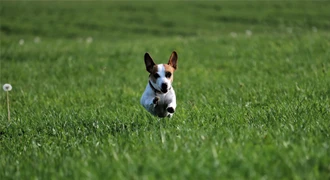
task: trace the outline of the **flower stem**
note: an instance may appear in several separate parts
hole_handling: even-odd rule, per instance
[[[7,90],[7,102],[8,116],[8,121],[10,121],[10,112],[9,99],[9,93]]]

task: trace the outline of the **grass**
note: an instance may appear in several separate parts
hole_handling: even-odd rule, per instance
[[[7,120],[5,91],[0,96],[0,179],[330,179],[329,135],[330,118],[330,36],[328,32],[330,25],[329,2],[296,1],[202,2],[52,2],[0,1],[0,35],[1,43],[0,84],[9,83],[14,87],[10,93],[11,107],[11,122]],[[138,102],[147,83],[147,74],[143,62],[143,55],[147,50],[157,63],[167,62],[172,50],[178,51],[178,70],[175,74],[174,88],[177,94],[178,108],[172,119],[158,119],[147,113]]]

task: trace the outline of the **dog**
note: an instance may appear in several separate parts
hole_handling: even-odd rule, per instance
[[[149,73],[149,80],[145,90],[141,98],[140,102],[143,107],[149,112],[153,115],[162,118],[167,117],[171,118],[175,112],[177,104],[176,103],[176,97],[175,92],[172,86],[173,78],[173,74],[177,67],[177,62],[178,58],[177,54],[174,50],[171,55],[167,64],[155,64],[153,60],[149,54],[145,52],[144,59],[146,69]]]

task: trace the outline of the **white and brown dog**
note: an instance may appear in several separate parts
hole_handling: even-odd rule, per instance
[[[146,69],[150,74],[149,77],[149,81],[143,94],[141,98],[140,102],[146,110],[150,112],[152,115],[160,117],[171,117],[175,111],[176,107],[176,97],[175,92],[172,86],[173,78],[173,74],[177,67],[177,61],[178,57],[176,52],[173,51],[167,64],[155,64],[153,60],[148,53],[145,53],[144,58]]]

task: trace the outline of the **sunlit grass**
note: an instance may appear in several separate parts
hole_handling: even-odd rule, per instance
[[[246,3],[196,2],[175,2],[156,4],[148,2],[140,3],[119,2],[105,3],[55,3],[1,2],[1,60],[0,83],[10,83],[15,87],[11,92],[11,122],[7,120],[6,95],[3,91],[0,97],[0,179],[263,179],[328,179],[330,172],[329,166],[330,68],[329,57],[330,37],[327,31],[329,24],[328,3],[294,3],[275,2],[263,3],[258,1]],[[177,94],[178,108],[172,119],[157,119],[144,110],[139,101],[147,82],[148,73],[144,69],[143,54],[150,51],[156,63],[167,62],[169,52],[178,51],[178,69],[175,74],[173,85]]]

